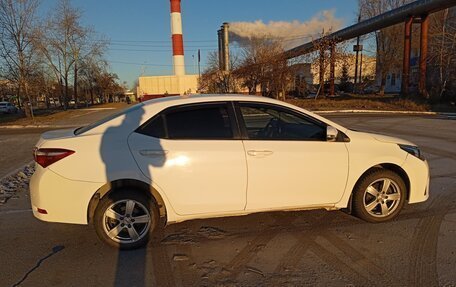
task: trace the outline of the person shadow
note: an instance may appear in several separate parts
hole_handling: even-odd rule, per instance
[[[143,135],[133,135],[141,137],[142,142],[146,143],[144,149],[152,148],[159,154],[161,150],[163,156],[159,157],[154,157],[142,160],[142,166],[137,161],[138,157],[142,157],[137,150],[130,149],[129,140],[130,137],[140,125],[146,115],[144,109],[144,104],[140,103],[127,109],[120,124],[107,128],[102,137],[100,148],[100,153],[105,167],[106,181],[112,183],[111,189],[117,191],[104,195],[110,197],[113,202],[119,198],[113,195],[120,190],[124,194],[136,194],[139,190],[134,186],[142,184],[138,180],[143,182],[143,186],[151,185],[152,181],[151,166],[158,168],[164,165],[166,158],[160,143],[160,139]],[[155,242],[159,236],[153,236],[150,240],[149,244],[138,249],[130,250],[118,250],[115,271],[114,286],[149,286],[153,284],[147,281],[148,268],[147,264],[149,251],[153,253],[151,249],[160,248]],[[155,206],[157,212],[154,213],[152,208],[152,192],[142,189],[138,192],[148,193],[151,199],[144,203],[144,208],[148,210],[155,223],[155,229],[154,233],[161,234],[163,227],[158,212],[158,206]],[[121,239],[133,239],[135,235],[130,226],[127,230],[127,223],[117,235]],[[142,234],[148,238],[151,236],[150,232],[146,234],[141,232],[145,224],[138,224],[132,223],[131,225],[139,236]],[[128,212],[128,200],[120,208],[119,212],[125,210],[126,215]],[[133,166],[138,167],[135,171],[125,170],[125,166],[129,167]],[[125,185],[125,182],[131,182],[131,178],[135,178],[135,184],[131,184]],[[151,260],[154,266],[149,267],[156,269],[156,261],[153,257]],[[136,203],[134,208],[141,212],[141,206]],[[114,229],[117,224],[121,225],[119,221],[110,226]],[[136,146],[141,145],[141,141],[136,143]],[[149,164],[144,165],[144,160]]]

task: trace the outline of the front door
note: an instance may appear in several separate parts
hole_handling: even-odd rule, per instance
[[[241,124],[244,128],[246,139],[244,144],[248,166],[248,177],[247,210],[293,208],[331,205],[339,201],[343,194],[348,174],[348,152],[344,142],[326,142],[326,124],[322,123],[317,120],[284,107],[270,104],[246,103],[238,103],[241,116]]]

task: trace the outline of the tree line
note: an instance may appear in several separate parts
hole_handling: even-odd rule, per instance
[[[287,59],[282,43],[279,39],[262,36],[252,38],[241,43],[240,52],[231,54],[230,62],[231,72],[226,72],[221,69],[217,52],[209,53],[207,67],[200,80],[200,90],[209,93],[234,93],[242,91],[252,95],[259,94],[268,97],[283,99],[288,95],[304,96],[311,92],[323,91],[330,79],[329,68],[331,58],[330,47],[335,46],[332,56],[336,65],[341,68],[342,72],[347,68],[348,62],[347,44],[335,45],[335,41],[328,38],[324,41],[313,41],[318,51],[293,59]],[[315,86],[297,76],[303,73],[302,66],[307,64],[306,77],[313,77],[312,68],[322,65],[323,69],[322,80],[315,91]],[[338,79],[341,83],[348,80],[348,73],[343,73]],[[331,31],[321,32],[315,39],[323,38],[331,33]],[[324,56],[320,59],[320,52]]]
[[[74,100],[76,108],[79,102],[89,101],[93,104],[97,101],[105,101],[108,96],[121,92],[122,88],[117,82],[117,75],[109,71],[109,65],[103,57],[109,43],[106,39],[96,33],[93,28],[86,26],[81,22],[82,12],[78,9],[72,6],[68,0],[59,1],[54,9],[44,16],[39,15],[38,10],[40,4],[39,0],[0,0],[0,80],[3,85],[2,94],[15,95],[16,102],[19,107],[30,106],[42,100],[49,106],[50,101],[58,98],[60,104],[64,109],[68,108],[70,100]]]
[[[427,80],[427,98],[434,102],[451,101],[456,100],[456,8],[442,10],[430,15],[430,25],[428,35]],[[377,76],[380,80],[379,84],[381,93],[385,92],[384,91],[388,75],[391,71],[399,75],[402,71],[404,36],[404,22],[378,31],[366,36],[374,38],[376,56],[377,60]],[[359,12],[362,20],[371,18],[414,1],[415,0],[359,0]],[[420,43],[420,26],[417,24],[412,27],[412,57],[418,57],[420,52],[419,49]],[[412,69],[412,88],[417,92],[416,84],[417,80]]]
[[[295,90],[309,92],[313,87],[305,83],[296,83],[297,64],[306,63],[317,67],[321,64],[325,74],[318,78],[323,79],[317,87],[318,90],[325,89],[325,84],[330,76],[328,72],[331,54],[329,53],[331,46],[335,44],[331,40],[314,42],[319,51],[291,60],[285,58],[281,40],[267,37],[257,37],[240,44],[240,52],[231,54],[231,70],[228,74],[220,68],[217,51],[209,54],[207,67],[200,80],[200,90],[210,93],[232,93],[243,91],[253,94],[260,93],[264,96],[283,98],[292,86]],[[456,100],[456,8],[444,10],[430,15],[430,23],[427,65],[427,99],[436,102],[451,102]],[[362,87],[375,86],[380,94],[384,94],[388,76],[402,74],[404,33],[404,22],[363,36],[361,40],[365,43],[365,54],[375,58],[376,65],[375,74],[375,79],[366,79]],[[348,68],[354,64],[354,54],[347,50],[354,44],[354,40],[336,44],[334,59],[342,74],[338,77],[339,88],[353,87],[352,79],[348,74]],[[365,20],[399,7],[414,0],[359,0],[360,21]],[[413,26],[412,47],[412,57],[419,58],[419,52],[420,28],[418,24]],[[418,70],[412,68],[412,85],[411,90],[417,94]],[[332,31],[323,32],[319,35],[315,35],[315,39],[323,38]],[[318,75],[320,71],[312,71]],[[320,53],[324,56],[320,59]]]

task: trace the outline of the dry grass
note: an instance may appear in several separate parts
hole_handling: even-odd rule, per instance
[[[33,120],[30,118],[26,118],[24,114],[0,115],[0,125],[24,125],[22,126],[31,125],[49,125],[61,120],[69,119],[77,115],[87,113],[87,111],[84,107],[79,109],[69,109],[65,111],[60,109],[42,110],[36,110],[35,115]],[[121,103],[109,103],[88,107],[91,108],[113,108],[117,109],[125,106],[127,104]]]
[[[287,102],[306,109],[314,111],[337,110],[376,110],[383,111],[387,110],[392,111],[415,111],[419,112],[426,111],[430,111],[430,106],[410,99],[403,99],[392,96],[342,96],[344,97],[308,99],[289,99]]]

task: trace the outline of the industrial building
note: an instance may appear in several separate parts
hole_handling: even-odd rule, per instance
[[[151,76],[139,77],[139,84],[137,94],[142,100],[146,100],[159,97],[178,95],[191,94],[197,92],[198,82],[198,75],[171,75],[169,76]]]
[[[181,4],[181,0],[170,0],[171,12],[171,26],[173,58],[173,65],[174,75],[155,76],[143,76],[139,77],[139,84],[137,90],[137,94],[141,101],[160,97],[175,95],[180,95],[196,93],[198,89],[198,75],[186,75],[185,70],[184,47],[182,29]]]

